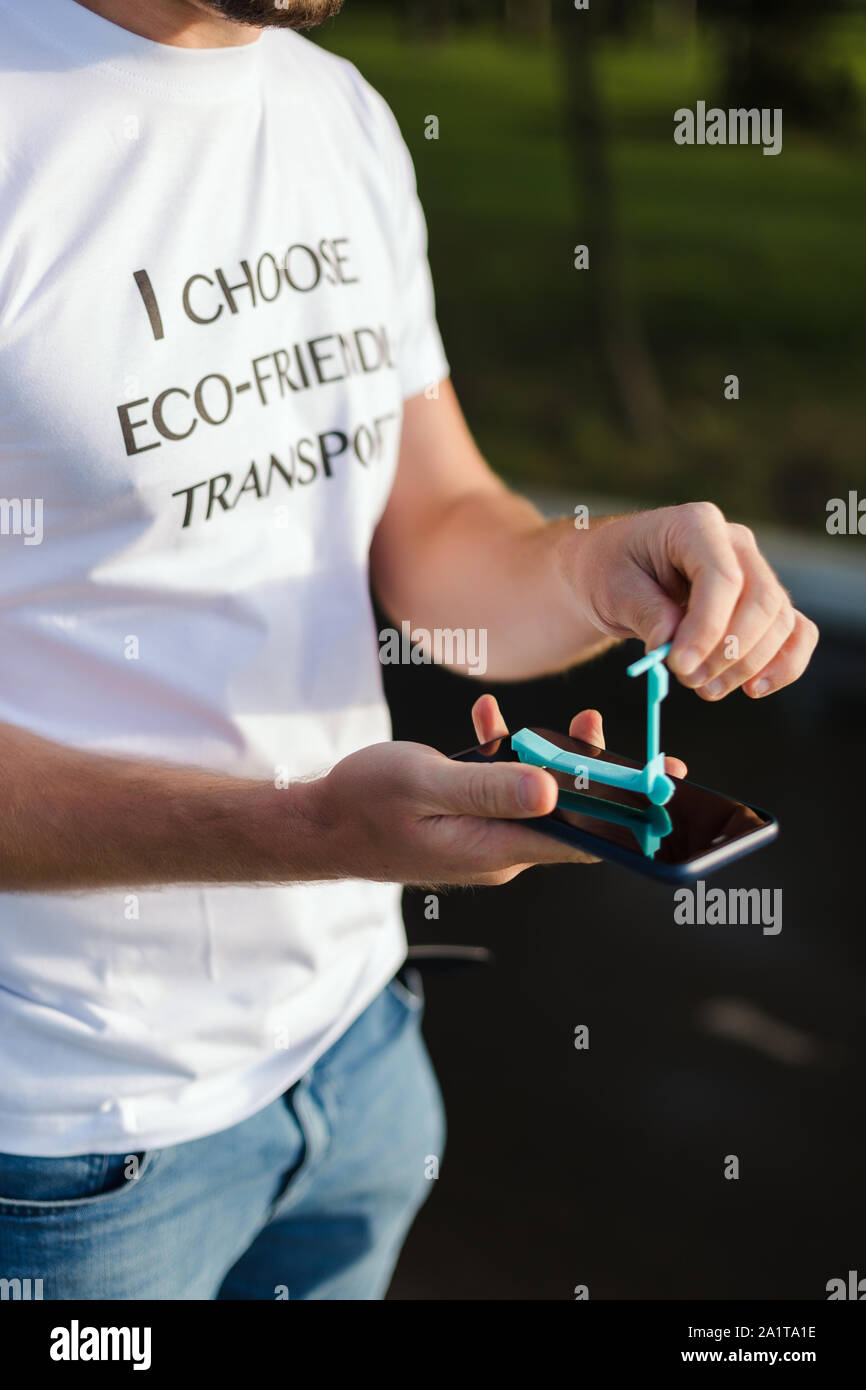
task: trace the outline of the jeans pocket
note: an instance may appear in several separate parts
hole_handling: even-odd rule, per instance
[[[64,1157],[25,1156],[0,1153],[0,1215],[46,1214],[120,1201],[137,1187],[152,1172],[158,1151],[149,1150],[122,1154],[87,1154]]]
[[[387,988],[393,997],[399,1001],[406,1009],[413,1013],[422,1014],[425,1006],[425,998],[422,979],[419,971],[414,966],[404,965],[389,982]]]

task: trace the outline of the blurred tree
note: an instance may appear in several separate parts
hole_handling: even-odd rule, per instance
[[[398,8],[405,13],[410,33],[436,37],[442,36],[452,23],[504,22],[508,8],[512,9],[516,18],[518,11],[528,11],[531,25],[535,17],[534,13],[546,6],[550,6],[551,0],[391,0],[392,8]]]
[[[508,27],[535,34],[543,34],[549,32],[552,24],[552,0],[505,0],[505,22]]]
[[[432,37],[441,36],[447,28],[451,17],[452,6],[449,0],[398,0],[399,7],[405,10],[408,30],[413,37],[422,35]]]
[[[831,62],[826,45],[838,17],[854,7],[850,0],[698,0],[700,17],[706,17],[719,36],[723,54],[725,91],[724,99],[735,106],[782,107],[786,117],[810,126],[829,128],[847,125],[857,112],[858,98],[854,76]]]
[[[591,265],[586,277],[599,352],[598,359],[602,382],[618,416],[639,436],[649,441],[664,433],[666,413],[662,389],[646,343],[637,307],[628,282],[625,251],[618,214],[609,154],[609,134],[598,74],[598,54],[605,30],[612,25],[620,30],[646,8],[645,0],[620,0],[615,8],[605,11],[598,5],[580,13],[563,0],[556,7],[556,30],[563,69],[569,146],[574,155],[576,175],[581,194],[582,215],[578,240],[588,245]]]

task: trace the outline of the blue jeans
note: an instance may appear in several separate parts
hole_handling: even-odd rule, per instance
[[[46,1299],[272,1300],[276,1299],[365,1300],[384,1298],[404,1238],[416,1213],[433,1186],[444,1141],[444,1119],[438,1085],[419,1029],[424,1001],[412,972],[396,977],[337,1042],[290,1091],[246,1121],[219,1133],[169,1148],[132,1155],[88,1154],[61,1159],[0,1154],[0,1279],[28,1281]]]

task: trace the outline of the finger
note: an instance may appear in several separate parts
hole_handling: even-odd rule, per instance
[[[480,744],[484,744],[494,740],[508,735],[508,729],[502,716],[496,698],[490,694],[484,694],[476,700],[472,708],[472,717],[476,736]]]
[[[708,657],[729,630],[730,620],[743,588],[743,573],[729,536],[727,524],[718,508],[710,503],[696,503],[679,509],[679,514],[669,528],[667,540],[670,561],[690,582],[690,590],[685,614],[677,630],[668,664],[680,679],[687,677]]]
[[[788,601],[764,636],[743,660],[729,663],[728,669],[695,692],[702,698],[709,701],[720,700],[744,684],[764,669],[782,648],[795,627],[795,612]]]
[[[447,814],[436,814],[428,817],[428,826],[435,822],[442,862],[451,865],[449,880],[456,882],[481,882],[483,876],[517,871],[536,863],[581,862],[594,862],[594,856],[582,848],[538,832],[518,820]]]
[[[413,789],[426,814],[441,814],[510,819],[549,814],[555,807],[558,791],[554,777],[546,770],[514,762],[486,763],[463,763],[442,757],[425,766],[423,785]]]
[[[596,710],[585,710],[572,719],[569,730],[570,737],[581,740],[603,751],[606,746],[604,738],[602,715]],[[687,765],[677,757],[668,756],[665,762],[666,770],[669,774],[682,779],[687,773]]]
[[[743,687],[747,695],[752,698],[761,698],[778,690],[798,679],[808,665],[819,638],[819,631],[815,623],[796,611],[794,628],[789,638],[767,666]]]
[[[513,865],[506,868],[481,872],[467,880],[467,884],[474,886],[500,886],[511,881],[527,870],[540,864],[557,863],[594,864],[603,862],[599,857],[561,842],[551,840],[552,847],[549,852],[552,857],[543,859],[537,858],[527,862]],[[536,840],[543,837],[535,835]]]
[[[742,590],[723,638],[705,660],[682,682],[693,689],[708,687],[723,678],[712,698],[718,698],[743,682],[731,679],[732,665],[746,659],[766,637],[781,616],[791,608],[788,596],[767,561],[760,553],[753,533],[746,526],[730,525],[728,530],[743,576]],[[789,627],[782,640],[789,635]]]
[[[467,818],[461,823],[462,839],[478,832],[472,848],[473,867],[472,876],[475,882],[480,875],[520,872],[536,864],[571,863],[596,863],[598,858],[587,850],[528,828],[502,821],[473,821]]]
[[[572,718],[569,728],[570,737],[577,739],[603,750],[605,747],[602,716],[597,710],[584,710]]]

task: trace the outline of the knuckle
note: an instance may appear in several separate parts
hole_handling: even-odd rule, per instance
[[[703,528],[717,527],[726,521],[720,508],[712,501],[699,501],[686,504],[690,519],[695,524]]]
[[[786,658],[782,650],[794,627],[794,618],[793,611],[788,612],[783,610],[778,616],[770,635],[772,647],[768,648],[766,640],[759,643],[752,652],[745,657],[742,666],[742,680],[749,680],[761,671],[771,661],[784,663]]]
[[[766,650],[762,654],[759,648],[744,659],[737,673],[737,681],[740,685],[751,679],[763,670],[775,653],[768,654]]]
[[[744,574],[732,550],[730,555],[719,561],[716,566],[717,572],[722,581],[730,587],[735,588],[738,592],[742,589],[744,582]]]
[[[770,578],[757,581],[752,588],[750,595],[750,599],[768,621],[779,616],[782,597],[779,587]]]
[[[758,550],[757,541],[754,532],[749,526],[739,523],[729,523],[729,533],[732,540],[752,550]]]
[[[490,798],[488,791],[486,771],[483,767],[472,767],[466,787],[466,804],[470,814],[483,815],[487,809]]]

